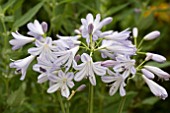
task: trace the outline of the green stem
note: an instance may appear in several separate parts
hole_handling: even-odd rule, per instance
[[[59,91],[57,91],[57,94],[59,101],[62,111],[62,113],[66,113],[65,110],[64,106],[61,95]]]
[[[66,113],[69,113],[69,101],[67,101],[66,106]]]
[[[137,48],[137,37],[134,37],[134,43],[136,46]]]
[[[139,44],[140,45],[136,46],[138,49],[139,49],[141,45],[142,45],[144,40],[142,39]]]
[[[90,84],[90,89],[89,87],[90,91],[89,89],[90,94],[89,103],[89,113],[93,113],[93,101],[94,89],[93,85]]]
[[[103,84],[101,87],[101,95],[99,103],[101,103],[99,105],[99,109],[100,113],[103,113],[103,104],[104,96],[103,98],[105,90],[105,88]]]
[[[136,70],[138,70],[146,61],[145,59],[142,63],[137,66]]]
[[[122,97],[119,107],[118,112],[116,113],[122,113],[126,99],[126,96]]]
[[[81,44],[88,50],[90,50],[88,46],[86,46],[86,43],[85,45],[82,41]]]
[[[146,54],[145,52],[137,52],[137,54],[147,55]]]

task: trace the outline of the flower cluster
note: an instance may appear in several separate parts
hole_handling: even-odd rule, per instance
[[[8,42],[13,46],[12,49],[16,50],[20,48],[29,43],[33,43],[34,47],[28,49],[29,56],[23,59],[13,61],[10,65],[11,68],[16,68],[16,73],[21,73],[22,75],[20,79],[24,80],[26,75],[27,69],[30,63],[35,59],[37,60],[37,64],[34,63],[33,70],[40,73],[38,77],[38,83],[49,82],[50,85],[47,91],[48,93],[52,93],[58,90],[61,91],[61,95],[69,99],[70,93],[70,89],[73,88],[76,82],[80,82],[85,79],[89,79],[90,84],[94,86],[98,85],[96,77],[100,76],[103,83],[109,83],[110,89],[108,94],[113,95],[119,90],[121,96],[125,96],[126,92],[125,88],[127,79],[135,77],[142,77],[154,95],[164,99],[168,96],[167,92],[164,88],[153,81],[156,74],[160,78],[165,80],[169,80],[170,75],[157,67],[146,65],[146,61],[152,60],[158,62],[165,62],[166,58],[160,55],[148,52],[141,52],[141,46],[144,41],[152,40],[156,38],[160,35],[159,31],[154,31],[146,35],[141,41],[138,46],[138,29],[133,27],[132,33],[132,37],[130,29],[126,29],[120,32],[111,30],[106,31],[102,31],[102,27],[108,24],[112,21],[112,17],[108,17],[102,20],[100,14],[97,14],[95,20],[92,14],[88,14],[85,18],[81,19],[82,24],[79,29],[75,29],[76,36],[62,36],[57,34],[58,39],[54,40],[50,37],[45,34],[48,30],[48,26],[46,22],[39,23],[39,21],[35,20],[34,23],[29,23],[27,26],[29,30],[27,34],[30,36],[24,36],[17,32],[12,32],[13,39]],[[146,55],[146,58],[141,62],[137,61],[136,57],[141,55]],[[95,58],[101,56],[101,60],[97,62]],[[96,56],[96,53],[100,53],[100,56]]]

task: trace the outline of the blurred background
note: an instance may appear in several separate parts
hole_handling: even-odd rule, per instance
[[[10,59],[19,59],[27,56],[27,49],[32,46],[29,45],[16,51],[12,51],[9,42],[12,38],[11,33],[17,30],[25,36],[28,30],[26,26],[27,22],[32,22],[36,19],[41,22],[45,20],[48,24],[48,35],[56,39],[56,34],[65,35],[75,35],[74,30],[80,27],[81,23],[80,19],[85,17],[89,12],[95,15],[99,13],[101,14],[102,18],[109,17],[113,17],[113,22],[102,29],[107,30],[121,31],[127,28],[137,27],[139,30],[139,40],[145,35],[153,30],[157,30],[161,32],[160,38],[150,41],[144,43],[143,50],[152,52],[163,55],[167,58],[167,62],[163,64],[151,63],[170,73],[170,0],[0,0],[0,113],[61,113],[59,103],[55,94],[47,94],[46,91],[48,87],[48,84],[38,84],[37,79],[38,73],[34,72],[31,67],[28,70],[26,78],[23,82],[19,80],[20,76],[14,74],[14,70],[9,68]],[[123,113],[170,113],[170,100],[169,96],[166,100],[161,100],[158,98],[153,96],[148,87],[140,80],[136,81],[131,80],[126,88],[127,94],[125,105]],[[94,109],[95,113],[116,113],[121,99],[118,93],[115,95],[110,97],[108,94],[108,88],[102,83],[100,83],[95,89],[95,104]],[[70,103],[70,113],[87,113],[88,95],[88,87],[85,90],[75,95]],[[170,94],[170,81],[164,82],[156,80],[160,85],[166,88],[168,93]]]

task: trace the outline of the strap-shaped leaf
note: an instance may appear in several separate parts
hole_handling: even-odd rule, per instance
[[[42,2],[41,2],[36,5],[22,16],[20,19],[16,20],[14,24],[13,25],[14,28],[17,28],[25,24],[30,20],[32,19],[32,18],[39,10],[43,5],[44,1]]]

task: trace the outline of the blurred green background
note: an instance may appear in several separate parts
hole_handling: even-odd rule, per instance
[[[164,64],[154,64],[170,73],[170,0],[0,0],[0,113],[59,113],[61,112],[58,100],[56,94],[47,94],[46,91],[48,87],[48,84],[38,84],[37,79],[38,73],[35,72],[29,67],[25,81],[19,81],[20,76],[14,75],[14,70],[9,68],[10,59],[19,59],[27,56],[27,49],[31,46],[29,45],[16,51],[12,51],[8,41],[12,39],[11,32],[15,32],[17,30],[22,34],[26,35],[27,29],[26,25],[28,22],[32,22],[36,19],[41,22],[46,21],[49,26],[48,35],[56,39],[56,34],[65,35],[74,35],[74,29],[79,28],[81,24],[80,19],[85,17],[88,13],[96,14],[101,13],[102,18],[109,17],[113,17],[113,22],[102,29],[109,29],[117,31],[121,31],[127,28],[139,27],[139,40],[146,34],[154,30],[158,30],[161,32],[161,36],[157,40],[146,42],[144,45],[144,50],[164,55],[168,61]],[[130,81],[126,89],[128,92],[123,113],[170,113],[170,97],[165,100],[161,100],[156,97],[154,97],[147,86],[143,86],[143,82]],[[108,94],[108,87],[99,81],[99,85],[95,89],[94,113],[116,113],[121,99],[121,97],[117,94],[111,97]],[[88,95],[88,87],[83,92],[77,93],[73,98],[69,104],[70,106],[70,113],[87,113]],[[170,94],[170,82],[166,82],[158,81],[158,83],[165,87]]]

